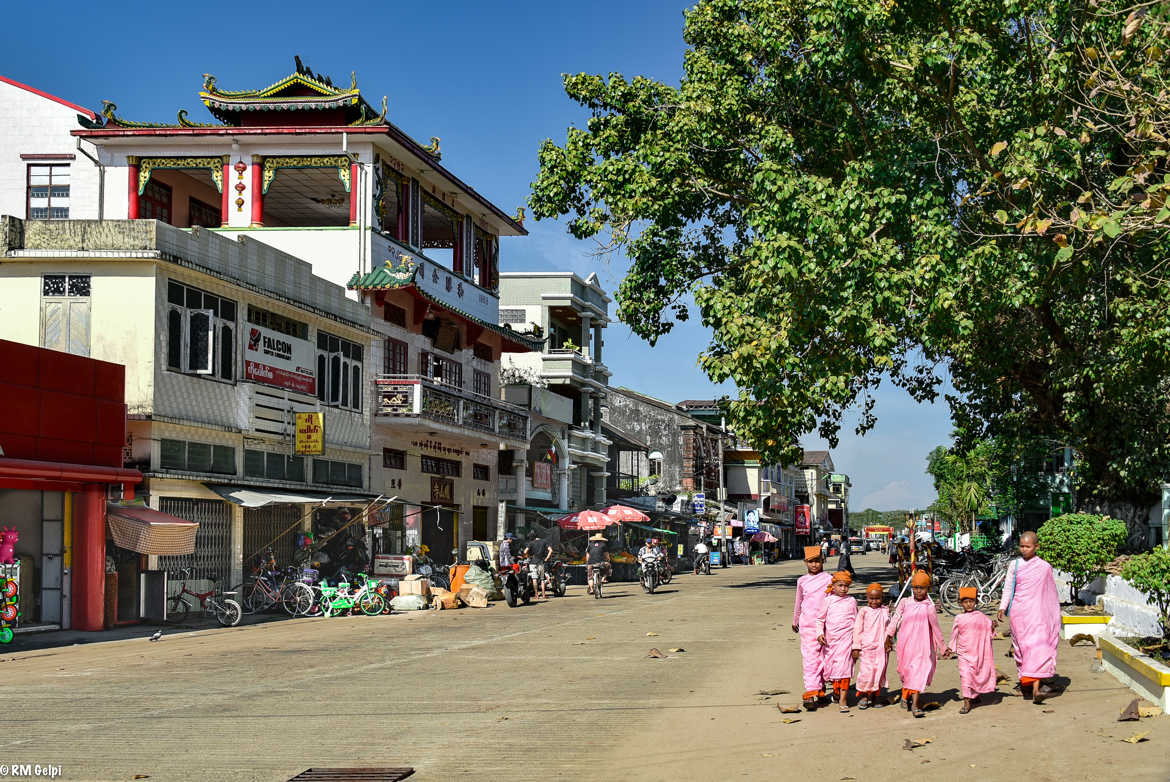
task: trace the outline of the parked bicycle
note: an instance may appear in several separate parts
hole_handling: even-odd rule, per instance
[[[348,582],[341,582],[336,586],[322,585],[318,587],[319,597],[316,603],[322,614],[328,617],[352,611],[355,608],[364,614],[372,616],[383,613],[386,607],[385,599],[378,589],[380,582],[365,574],[357,574],[362,581],[361,587],[353,591]]]
[[[282,571],[276,571],[272,559],[267,559],[250,579],[234,588],[240,597],[239,602],[245,613],[264,612],[278,605],[290,616],[305,615],[308,611],[314,598],[313,590],[303,581],[303,568],[291,565]]]
[[[180,624],[186,621],[197,599],[201,615],[211,612],[222,626],[229,627],[237,625],[240,621],[243,612],[240,603],[228,596],[236,594],[230,591],[224,592],[216,588],[217,576],[211,576],[212,587],[208,592],[199,593],[188,588],[187,581],[191,576],[191,569],[183,569],[183,580],[179,593],[168,599],[167,608],[167,620]]]
[[[977,610],[985,611],[998,605],[1001,598],[1008,570],[1010,560],[1000,565],[989,576],[976,571],[954,575],[942,583],[939,588],[939,595],[942,606],[949,614],[954,615],[963,612],[958,596],[959,588],[964,587],[975,587],[977,591]]]

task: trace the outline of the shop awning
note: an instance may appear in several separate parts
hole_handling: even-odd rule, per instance
[[[677,536],[679,534],[675,531],[652,527],[647,525],[631,522],[622,522],[626,526],[641,529],[646,531]]]
[[[143,506],[125,506],[107,504],[107,519],[115,544],[121,548],[143,554],[160,555],[183,555],[193,553],[199,524]]]
[[[271,504],[343,504],[366,503],[375,498],[375,495],[351,492],[342,492],[337,494],[297,493],[229,485],[208,485],[208,488],[226,500],[235,504],[250,508],[262,507]]]

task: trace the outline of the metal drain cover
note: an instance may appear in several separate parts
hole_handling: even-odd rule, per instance
[[[370,767],[368,768],[311,768],[290,779],[289,782],[398,782],[414,774],[414,768],[388,768]]]

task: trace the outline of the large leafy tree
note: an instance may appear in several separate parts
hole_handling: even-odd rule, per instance
[[[572,235],[597,238],[628,255],[632,265],[618,292],[621,318],[651,343],[689,313],[690,295],[714,335],[698,360],[713,381],[734,380],[741,396],[730,404],[730,422],[772,460],[792,460],[798,437],[815,429],[835,445],[845,410],[860,406],[859,433],[874,426],[873,391],[884,381],[903,387],[917,400],[934,400],[947,378],[957,391],[948,397],[957,426],[974,440],[992,435],[1022,441],[1044,438],[1074,445],[1082,458],[1080,505],[1123,507],[1134,520],[1169,459],[1170,290],[1162,274],[1170,249],[1163,206],[1170,183],[1166,168],[1165,4],[953,0],[704,0],[686,13],[684,70],[677,87],[642,77],[566,76],[566,93],[591,113],[585,128],[570,128],[564,143],[544,142],[530,201],[537,217],[567,216]]]

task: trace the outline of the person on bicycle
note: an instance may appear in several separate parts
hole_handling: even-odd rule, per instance
[[[586,554],[586,562],[587,568],[586,579],[588,587],[588,593],[593,594],[593,584],[592,580],[595,569],[600,569],[603,581],[607,581],[612,571],[608,549],[608,543],[605,537],[600,531],[588,538]]]
[[[704,562],[708,561],[710,553],[710,548],[703,538],[700,538],[694,547],[694,575],[698,574]]]

